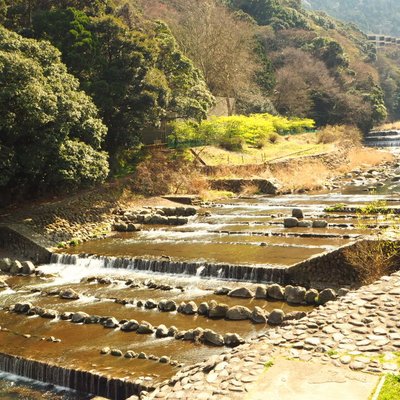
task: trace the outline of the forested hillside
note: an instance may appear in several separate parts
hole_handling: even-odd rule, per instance
[[[364,32],[400,36],[400,2],[397,0],[303,0],[304,4],[316,10],[324,11],[330,15],[342,20],[356,23]]]
[[[223,2],[231,11],[216,1],[200,2],[196,0],[142,0],[141,4],[147,15],[167,20],[182,49],[202,72],[208,85],[214,94],[238,98],[241,113],[262,112],[278,112],[284,115],[313,118],[319,125],[345,123],[357,125],[365,131],[382,119],[386,119],[388,109],[390,117],[397,118],[397,98],[400,91],[400,78],[397,65],[398,55],[393,53],[390,62],[381,57],[379,61],[384,67],[377,63],[375,48],[369,44],[365,35],[355,28],[335,20],[325,15],[307,11],[301,7],[300,0],[227,0]],[[389,75],[391,80],[391,85],[382,90],[382,83],[387,81]]]
[[[322,14],[304,10],[299,0],[113,0],[96,1],[70,0],[43,1],[39,0],[2,0],[0,7],[0,187],[12,194],[40,194],[59,187],[71,189],[98,182],[127,170],[126,165],[134,167],[144,130],[154,129],[178,119],[198,124],[207,117],[216,96],[225,98],[231,114],[234,110],[232,99],[236,102],[236,112],[245,115],[265,113],[292,118],[311,118],[320,126],[331,124],[354,124],[364,131],[388,118],[395,119],[400,117],[400,56],[398,51],[392,50],[378,56],[361,31]]]

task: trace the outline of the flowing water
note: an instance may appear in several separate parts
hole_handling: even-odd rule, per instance
[[[360,226],[354,212],[326,214],[325,207],[344,202],[351,207],[362,206],[375,199],[386,199],[392,207],[400,207],[400,201],[396,194],[398,187],[388,183],[383,194],[365,194],[363,187],[351,185],[335,192],[301,195],[228,200],[200,209],[198,215],[190,218],[188,225],[178,227],[146,226],[141,232],[117,234],[103,240],[88,242],[53,256],[51,264],[40,266],[43,276],[27,277],[14,277],[8,280],[10,288],[0,291],[0,368],[39,380],[50,380],[58,385],[82,389],[87,394],[80,394],[53,386],[39,385],[33,381],[18,380],[14,375],[0,374],[0,399],[28,399],[85,400],[88,392],[95,392],[118,400],[135,391],[136,385],[150,387],[176,373],[180,364],[191,364],[227,350],[194,342],[123,332],[119,329],[107,329],[99,324],[76,324],[58,318],[50,319],[33,316],[21,315],[8,311],[8,307],[18,302],[25,302],[61,313],[82,311],[92,316],[115,317],[118,321],[127,320],[147,321],[156,327],[162,324],[185,331],[199,327],[211,329],[220,334],[235,332],[247,340],[268,329],[269,325],[256,325],[248,321],[232,321],[211,319],[198,315],[185,315],[175,312],[168,313],[138,306],[139,301],[170,299],[178,303],[192,301],[196,303],[216,301],[232,306],[241,305],[253,309],[256,305],[268,311],[279,307],[285,311],[310,311],[310,307],[298,306],[258,299],[244,299],[214,295],[215,289],[220,286],[235,287],[244,285],[255,291],[258,282],[281,282],[287,268],[312,256],[336,249],[355,240],[370,230]],[[292,208],[301,208],[309,220],[324,219],[330,224],[325,228],[283,228],[283,219],[291,214]],[[121,350],[123,354],[129,350],[159,357],[166,356],[177,362],[164,364],[150,359],[130,359],[99,354],[104,346]],[[56,294],[62,289],[73,288],[81,297],[77,300],[63,300]],[[124,381],[131,383],[128,394],[119,390]],[[117,382],[111,382],[108,377],[113,377]]]

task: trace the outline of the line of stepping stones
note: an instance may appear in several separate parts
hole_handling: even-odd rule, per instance
[[[136,320],[119,320],[114,317],[91,315],[81,311],[75,312],[64,312],[60,314],[58,311],[35,306],[28,302],[22,302],[3,308],[3,310],[29,316],[37,315],[42,318],[49,319],[54,319],[59,318],[62,320],[78,324],[101,324],[104,328],[111,329],[119,329],[123,332],[135,332],[138,334],[147,334],[151,335],[155,334],[155,337],[160,339],[170,337],[180,340],[203,343],[209,345],[219,347],[223,346],[232,347],[245,343],[244,339],[236,333],[227,333],[222,335],[210,329],[204,329],[199,327],[185,331],[180,331],[174,325],[168,328],[163,324],[156,327],[146,321],[141,321],[140,323]]]
[[[208,398],[219,399],[242,399],[244,394],[251,390],[268,362],[278,357],[286,357],[303,361],[306,369],[308,361],[377,374],[399,372],[400,326],[399,307],[400,297],[400,271],[388,277],[383,277],[373,284],[351,292],[336,302],[332,301],[317,308],[301,320],[291,322],[287,325],[270,330],[250,342],[218,356],[214,356],[204,362],[182,368],[174,377],[156,387],[154,393],[142,393],[141,399],[180,399],[184,397],[192,399]]]
[[[30,261],[24,260],[26,261],[13,260],[9,258],[0,258],[0,271],[12,275],[31,275],[36,273],[36,268],[34,264]]]
[[[134,305],[139,308],[144,308],[150,310],[157,309],[162,312],[177,312],[188,316],[197,314],[203,316],[213,319],[224,319],[230,321],[248,320],[256,324],[262,324],[279,325],[288,320],[295,319],[299,319],[307,314],[302,311],[295,311],[285,314],[283,310],[279,309],[274,309],[270,313],[257,306],[251,311],[248,307],[237,305],[230,307],[223,303],[218,303],[214,300],[197,305],[194,301],[183,302],[178,306],[174,300],[168,299],[163,299],[158,302],[152,299],[144,300],[113,299],[117,304],[126,305]],[[316,290],[305,291],[307,289],[300,287],[286,286],[285,288],[277,284],[268,286],[257,286],[256,293],[245,287],[240,287],[235,289],[225,288],[219,288],[214,293],[218,295],[226,295],[238,298],[252,298],[265,299],[286,300],[294,304],[322,304],[328,301],[336,299],[336,292],[332,289],[326,289],[320,293]],[[63,299],[76,300],[81,296],[71,288],[62,290],[56,289],[44,293],[58,296]]]
[[[148,355],[143,352],[137,353],[131,350],[129,350],[124,353],[119,349],[106,346],[100,350],[100,354],[105,355],[110,355],[116,357],[120,357],[124,356],[124,358],[129,359],[147,360],[152,361],[158,362],[162,364],[168,364],[174,367],[182,368],[185,365],[175,360],[171,360],[171,358],[167,356],[163,356],[159,357],[154,355]]]
[[[42,341],[46,341],[56,343],[60,343],[61,341],[62,340],[54,337],[55,336],[45,337],[41,337],[27,333],[21,333],[14,331],[11,330],[5,327],[1,327],[0,325],[0,331],[3,332],[9,333],[14,335],[23,337],[27,339],[34,338],[39,339]]]

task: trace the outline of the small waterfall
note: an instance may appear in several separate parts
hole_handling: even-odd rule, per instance
[[[153,273],[193,276],[208,278],[217,278],[225,280],[230,280],[245,281],[261,283],[278,283],[283,284],[285,281],[287,268],[276,266],[250,266],[222,264],[201,263],[191,262],[177,262],[169,260],[144,259],[136,258],[127,258],[86,255],[52,254],[51,263],[63,265],[77,265],[83,268],[97,267],[113,269],[123,269]]]
[[[400,130],[391,130],[387,131],[372,131],[367,134],[364,139],[365,145],[369,147],[400,147]]]
[[[74,369],[70,369],[46,363],[23,358],[16,356],[0,353],[0,370],[9,373],[42,382],[48,383],[82,392],[106,397],[115,400],[125,400],[128,396],[137,395],[143,390],[147,390],[152,389],[136,383],[100,375],[94,372]]]

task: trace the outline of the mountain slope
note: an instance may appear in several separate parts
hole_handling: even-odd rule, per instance
[[[330,15],[345,21],[356,23],[365,33],[380,33],[389,35],[400,36],[400,2],[397,0],[303,0],[304,5],[311,7],[312,9],[324,11]]]

